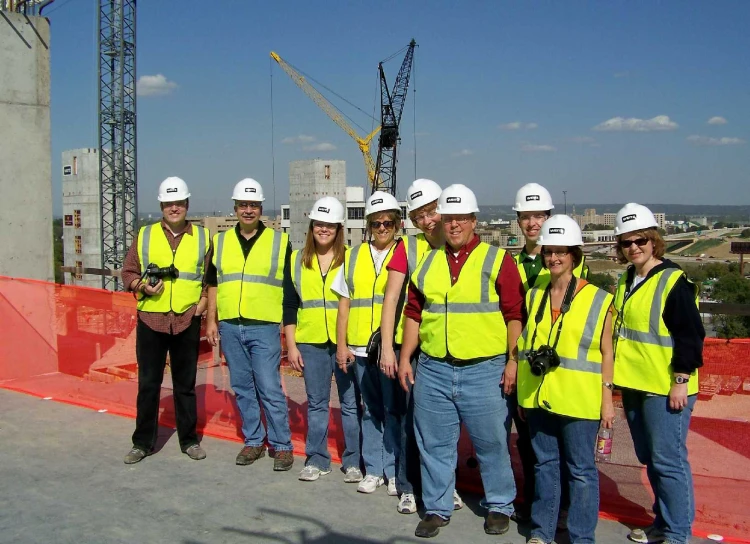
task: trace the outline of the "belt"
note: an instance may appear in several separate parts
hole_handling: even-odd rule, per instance
[[[455,358],[449,355],[442,360],[447,364],[454,367],[464,367],[471,366],[485,362],[495,358],[501,354],[498,355],[486,357],[470,359],[466,359],[464,360]]]

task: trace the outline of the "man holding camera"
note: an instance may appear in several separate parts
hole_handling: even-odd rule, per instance
[[[124,261],[122,272],[122,282],[138,299],[138,315],[136,345],[136,354],[138,365],[138,387],[136,429],[132,437],[133,446],[124,459],[125,464],[135,464],[152,453],[157,437],[160,394],[167,354],[169,353],[177,431],[181,451],[194,460],[204,459],[207,455],[200,445],[196,431],[197,413],[195,388],[201,319],[207,305],[206,291],[203,278],[210,254],[210,239],[207,229],[190,224],[186,219],[190,194],[184,180],[170,176],[160,184],[158,198],[163,216],[161,222],[141,227]]]

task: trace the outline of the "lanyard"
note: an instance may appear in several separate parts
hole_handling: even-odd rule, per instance
[[[554,343],[551,348],[555,349],[559,341],[563,326],[563,322],[565,315],[569,310],[576,291],[576,285],[577,281],[574,275],[568,285],[561,307],[561,314],[559,320],[559,325]],[[551,282],[545,289],[538,309],[535,316],[535,322],[536,324],[529,349],[533,349],[539,325],[543,319],[551,287]]]

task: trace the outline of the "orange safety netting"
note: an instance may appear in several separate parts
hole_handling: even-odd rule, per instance
[[[0,387],[134,418],[138,371],[135,359],[136,309],[132,295],[0,276],[0,318],[3,324],[3,337],[0,343]],[[750,340],[706,340],[699,399],[693,416],[688,441],[696,495],[696,535],[719,534],[726,540],[750,543],[750,510],[746,505],[750,492]],[[652,497],[644,469],[637,461],[621,406],[615,422],[612,461],[600,464],[601,515],[637,525],[650,522]],[[197,388],[200,434],[241,442],[241,427],[225,363],[204,340],[201,344]],[[282,377],[288,401],[295,451],[303,453],[307,405],[303,379],[286,370]],[[470,442],[464,434],[459,441],[458,487],[481,492],[481,482]],[[339,410],[334,387],[329,444],[334,459],[340,461],[343,444]],[[160,424],[174,428],[174,411],[171,399],[171,382],[168,368],[163,383]],[[511,448],[517,475],[521,473],[517,449]]]

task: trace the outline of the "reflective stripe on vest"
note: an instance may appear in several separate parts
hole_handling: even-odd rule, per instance
[[[430,244],[423,233],[420,233],[415,236],[405,236],[401,238],[404,244],[407,257],[407,274],[404,280],[404,302],[402,312],[396,330],[395,339],[395,343],[400,345],[403,340],[403,336],[405,319],[403,315],[403,310],[406,306],[406,299],[408,291],[409,279],[410,274],[415,270],[417,266],[424,256],[431,248]]]
[[[657,273],[641,282],[630,296],[626,292],[627,273],[623,274],[618,283],[614,304],[616,314],[614,335],[615,349],[615,364],[614,381],[616,385],[661,395],[668,395],[672,385],[672,369],[671,364],[674,342],[662,318],[668,296],[684,273],[681,269],[669,268]],[[697,370],[692,373],[688,386],[688,394],[696,394],[698,390]],[[696,292],[696,307],[698,303],[697,294],[697,287],[693,285]]]
[[[601,382],[601,367],[602,359],[600,342],[607,314],[612,302],[612,296],[591,284],[582,287],[573,299],[570,310],[552,325],[550,302],[548,297],[542,321],[537,325],[534,318],[541,302],[543,289],[533,288],[526,296],[529,319],[519,339],[518,397],[519,405],[525,408],[540,408],[564,416],[596,420],[600,419],[602,389]],[[563,329],[556,350],[560,358],[560,365],[549,370],[543,378],[532,374],[528,360],[528,350],[553,343],[562,320]],[[536,327],[538,327],[534,346],[530,345]]]
[[[336,324],[339,296],[330,288],[339,267],[331,268],[323,279],[317,257],[312,259],[312,268],[303,267],[302,251],[297,250],[292,253],[292,264],[291,268],[293,284],[300,298],[300,306],[297,313],[297,323],[295,337],[297,343],[321,344],[328,342],[336,343]]]
[[[348,319],[347,338],[347,344],[354,346],[366,346],[371,335],[380,325],[385,290],[387,279],[387,265],[394,251],[395,242],[390,248],[384,260],[380,273],[376,274],[375,267],[369,243],[364,243],[352,248],[345,263],[345,276],[350,296],[350,307]]]
[[[192,234],[184,233],[180,238],[176,250],[173,251],[160,223],[140,227],[138,239],[138,253],[141,266],[141,273],[145,272],[147,266],[152,263],[162,268],[174,264],[180,273],[176,279],[162,278],[165,288],[159,295],[145,296],[136,304],[139,311],[162,313],[173,311],[178,314],[183,313],[199,302],[202,289],[205,256],[208,248],[208,232],[205,228],[191,225]]]
[[[288,236],[269,228],[265,228],[251,250],[246,260],[235,230],[221,232],[214,236],[214,250],[213,262],[217,270],[217,308],[220,321],[239,317],[275,323],[281,322],[283,293],[282,284]]]
[[[427,253],[410,279],[424,296],[425,300],[419,332],[422,351],[435,358],[452,357],[461,360],[489,357],[507,353],[507,329],[499,305],[500,300],[494,286],[506,251],[481,242],[469,255],[455,284],[451,285],[451,276],[445,249],[435,249]]]

